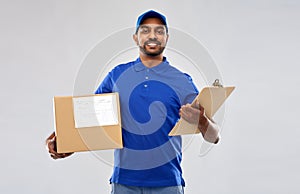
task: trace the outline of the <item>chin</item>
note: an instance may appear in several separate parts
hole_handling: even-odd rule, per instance
[[[145,54],[152,57],[158,56],[162,54],[164,50],[165,47],[161,47],[161,48],[155,51],[149,51],[149,50],[145,48],[141,48],[141,49],[143,52]]]
[[[155,53],[151,53],[147,52],[149,53],[144,53],[147,54],[149,56],[154,57],[158,56],[163,52]]]

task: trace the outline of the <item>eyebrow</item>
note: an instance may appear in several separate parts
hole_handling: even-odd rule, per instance
[[[153,27],[155,28],[153,29],[165,29],[165,26],[163,25],[158,25]],[[146,25],[141,25],[140,28],[149,28],[147,29],[152,28],[152,26],[145,24]]]
[[[137,33],[139,29],[145,28],[149,28],[147,29],[151,28],[151,24],[144,24],[140,25],[138,29],[136,30],[136,34]],[[164,29],[165,30],[166,29],[167,30],[166,26],[162,24],[154,24],[156,30],[157,29]]]
[[[165,25],[161,24],[143,24],[139,26],[142,27],[149,27],[153,26],[158,27],[165,27]]]
[[[145,25],[141,25],[140,28],[150,28],[150,26]]]

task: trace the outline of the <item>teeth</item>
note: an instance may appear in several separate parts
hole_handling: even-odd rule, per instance
[[[158,44],[152,43],[147,44],[150,46],[156,46]]]

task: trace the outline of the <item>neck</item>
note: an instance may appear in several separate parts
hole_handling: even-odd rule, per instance
[[[145,66],[149,68],[154,67],[160,64],[163,60],[163,56],[162,54],[157,56],[152,56],[146,55],[142,53],[140,54],[140,58],[142,62]]]

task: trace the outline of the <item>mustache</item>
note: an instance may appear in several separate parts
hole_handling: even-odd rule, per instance
[[[159,45],[161,45],[161,41],[160,43],[157,39],[151,39],[147,40],[144,44],[145,45],[153,43]]]

